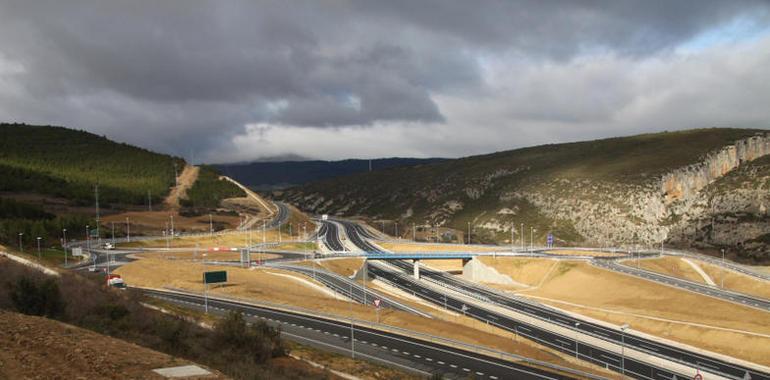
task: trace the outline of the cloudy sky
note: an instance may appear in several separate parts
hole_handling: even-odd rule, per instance
[[[356,1],[165,0],[59,1],[0,0],[0,120],[65,126],[91,131],[118,140],[207,162],[230,162],[285,155],[327,159],[394,156],[455,157],[545,143],[710,126],[770,128],[770,2],[761,0],[513,1],[388,0]]]

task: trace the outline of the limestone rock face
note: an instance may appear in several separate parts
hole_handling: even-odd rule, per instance
[[[481,241],[529,245],[531,240],[543,245],[546,234],[553,233],[558,244],[573,244],[603,246],[657,246],[661,243],[716,250],[724,247],[739,251],[742,258],[755,261],[770,260],[770,216],[767,209],[770,204],[770,133],[758,133],[722,146],[715,144],[701,156],[691,155],[686,166],[671,166],[652,174],[635,172],[607,175],[594,175],[593,168],[550,162],[545,165],[535,160],[550,156],[547,146],[531,156],[534,167],[526,160],[498,160],[495,165],[482,165],[487,157],[461,162],[437,175],[431,172],[431,179],[411,178],[400,187],[387,187],[381,182],[367,182],[367,190],[339,187],[316,192],[300,190],[288,193],[287,200],[318,214],[366,215],[375,218],[389,218],[418,225],[450,227],[466,232],[468,223],[472,224],[474,241]],[[597,168],[612,167],[613,162],[592,162]],[[593,157],[591,152],[573,152],[577,156]],[[387,178],[400,184],[401,178]],[[631,159],[623,162],[633,168]]]

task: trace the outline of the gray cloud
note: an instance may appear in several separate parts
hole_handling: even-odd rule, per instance
[[[295,153],[305,156],[347,156],[344,150],[328,146],[300,153],[289,141],[266,141],[278,130],[317,129],[340,139],[339,148],[345,147],[349,129],[375,134],[385,126],[398,125],[399,136],[419,140],[419,147],[410,147],[403,153],[419,155],[456,155],[499,148],[495,141],[469,133],[466,139],[447,144],[437,131],[468,131],[478,127],[492,134],[518,129],[531,139],[512,142],[511,146],[541,141],[535,129],[545,125],[573,126],[556,139],[596,132],[622,134],[625,128],[636,128],[627,113],[617,112],[638,104],[646,89],[624,70],[637,66],[647,68],[657,58],[669,63],[677,47],[701,34],[739,20],[767,26],[770,9],[765,1],[541,1],[537,0],[473,2],[461,1],[219,1],[42,1],[0,0],[0,119],[64,125],[91,130],[121,140],[177,154],[194,150],[212,160]],[[251,123],[271,126],[266,138],[249,140]],[[680,110],[668,120],[690,125],[680,105],[672,100],[664,106]],[[394,139],[391,150],[405,147]],[[237,144],[245,138],[253,147]]]

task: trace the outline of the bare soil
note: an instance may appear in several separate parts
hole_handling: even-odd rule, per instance
[[[194,184],[198,177],[200,167],[188,165],[184,167],[182,173],[176,178],[177,185],[171,188],[170,192],[164,201],[164,205],[169,209],[174,210],[178,210],[180,206],[179,201],[180,199],[185,198],[187,190]]]
[[[554,259],[521,258],[511,257],[487,257],[478,257],[481,262],[496,269],[499,273],[507,275],[514,281],[531,286],[536,286],[545,280],[547,275],[558,265],[558,261]]]
[[[210,231],[210,222],[208,214],[194,217],[186,217],[182,216],[176,211],[129,211],[116,214],[106,215],[101,218],[102,224],[105,228],[111,228],[111,224],[114,223],[116,232],[116,236],[124,236],[126,231],[126,218],[129,218],[130,228],[130,232],[132,236],[143,235],[160,235],[166,227],[167,222],[170,226],[171,216],[173,216],[175,231],[182,232],[206,232]],[[218,225],[227,228],[235,228],[238,224],[239,218],[235,216],[212,214],[211,220],[214,225]],[[106,231],[108,237],[111,231]]]
[[[770,364],[770,330],[766,312],[625,275],[597,268],[583,262],[557,262],[557,267],[548,274],[542,286],[522,291],[520,295],[537,297],[547,303],[615,324],[630,323],[633,329],[765,365]]]
[[[639,260],[639,266],[643,269],[663,274],[688,280],[700,283],[705,283],[704,278],[687,263],[678,257],[665,256],[660,258],[652,259]],[[629,260],[624,263],[632,266],[636,266],[636,260]]]
[[[13,379],[164,379],[152,371],[152,369],[194,364],[186,360],[174,357],[130,343],[49,319],[7,312],[0,310],[0,378]],[[209,369],[214,375],[206,378],[221,379],[227,378],[213,370]]]

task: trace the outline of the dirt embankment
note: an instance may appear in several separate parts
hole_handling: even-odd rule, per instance
[[[185,197],[187,189],[189,189],[195,182],[197,180],[200,168],[196,166],[191,166],[189,165],[184,167],[183,171],[177,178],[177,185],[171,188],[170,192],[164,201],[164,205],[168,208],[174,210],[178,210],[180,206],[179,201],[180,199]]]
[[[522,290],[517,293],[554,306],[618,325],[629,323],[633,329],[687,344],[765,365],[770,364],[770,332],[766,312],[614,272],[604,270],[583,262],[569,262],[549,260],[505,259],[502,266],[498,263],[484,262],[495,267],[502,273],[508,274],[513,280],[534,285],[533,288]],[[536,271],[540,272],[535,276],[530,276]]]
[[[49,319],[7,312],[0,310],[0,379],[107,379],[111,378],[132,379],[163,379],[163,377],[153,372],[152,369],[194,364],[188,361],[77,327]],[[222,379],[227,378],[217,373],[207,378]]]

